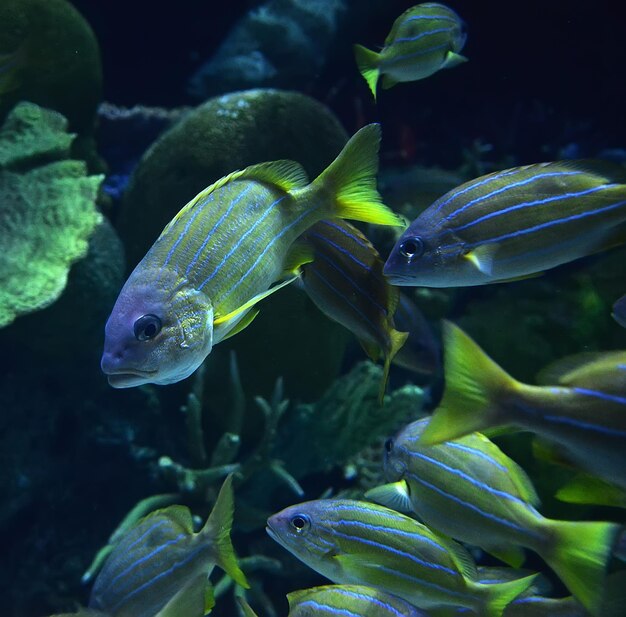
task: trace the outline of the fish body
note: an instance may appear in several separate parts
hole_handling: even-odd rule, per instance
[[[480,177],[455,188],[436,201],[413,221],[398,240],[385,265],[384,274],[396,285],[439,287],[472,286],[533,276],[548,269],[624,242],[626,238],[626,176],[623,168],[596,161],[565,161],[518,167]]]
[[[383,394],[391,362],[409,335],[395,329],[393,317],[399,302],[399,290],[390,285],[383,275],[383,262],[379,254],[362,232],[344,220],[324,220],[314,225],[303,234],[301,240],[312,248],[313,260],[302,267],[302,281],[305,291],[322,312],[348,329],[355,335],[371,359],[376,361],[383,357],[385,366],[381,390]]]
[[[559,385],[533,386],[516,381],[486,355],[474,341],[457,327],[447,322],[444,327],[444,366],[446,385],[441,403],[434,413],[420,440],[423,445],[433,445],[477,431],[485,431],[498,427],[513,427],[534,432],[559,446],[571,460],[583,469],[613,484],[626,488],[626,352],[622,351],[577,355],[561,361],[544,371],[542,380],[551,379]]]
[[[616,322],[622,327],[626,328],[626,295],[617,300],[613,306],[612,315]]]
[[[343,616],[358,617],[428,617],[427,614],[400,598],[393,596],[375,588],[362,585],[328,585],[292,592],[287,595],[289,605],[289,617],[339,617]]]
[[[482,585],[476,581],[476,567],[470,555],[459,545],[432,532],[429,528],[413,519],[393,510],[374,504],[352,500],[330,499],[308,502],[287,508],[269,518],[267,529],[270,536],[310,567],[338,584],[360,584],[374,587],[401,598],[422,609],[449,607],[464,607],[479,611],[486,617],[502,615],[505,606],[531,584],[533,577],[499,585]]]
[[[238,565],[230,539],[233,511],[233,497],[230,476],[224,483],[212,512],[202,530],[197,533],[193,532],[191,513],[185,506],[171,506],[148,515],[119,540],[104,564],[93,586],[89,608],[106,613],[114,617],[153,617],[159,615],[202,617],[210,607],[205,604],[209,575],[216,564],[225,570],[238,584],[247,587],[246,580]]]
[[[255,165],[225,177],[203,191],[186,205],[167,226],[125,283],[105,327],[105,342],[101,365],[113,387],[131,387],[146,383],[169,384],[185,378],[195,371],[216,344],[246,327],[256,315],[255,303],[294,279],[298,268],[311,258],[292,244],[306,229],[321,219],[346,217],[383,224],[402,225],[404,221],[383,205],[375,186],[380,129],[378,125],[369,125],[354,135],[334,162],[312,183],[308,184],[304,170],[294,161],[280,161]]]
[[[439,3],[422,3],[407,10],[396,19],[381,51],[377,53],[359,45],[354,46],[355,57],[359,70],[368,84],[375,98],[378,79],[383,76],[383,88],[389,88],[399,82],[408,82],[423,79],[443,68],[450,68],[467,60],[459,54],[466,41],[466,32],[464,23],[452,9]]]
[[[479,546],[515,566],[520,566],[524,558],[516,548],[522,546],[537,552],[556,572],[573,594],[593,613],[600,605],[606,567],[611,555],[612,546],[619,532],[619,526],[609,523],[559,521],[545,518],[536,510],[539,500],[530,480],[523,470],[491,441],[479,433],[473,433],[462,438],[432,446],[421,445],[420,439],[430,420],[426,418],[410,424],[385,445],[385,475],[395,483],[368,492],[367,496],[385,504],[387,494],[394,500],[403,490],[410,508],[426,525],[457,540]]]

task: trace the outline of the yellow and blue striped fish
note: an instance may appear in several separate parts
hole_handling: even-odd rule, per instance
[[[322,312],[348,329],[355,335],[370,358],[375,362],[384,357],[384,370],[380,396],[384,394],[391,362],[408,337],[407,333],[396,331],[393,317],[399,302],[399,290],[389,284],[383,275],[383,262],[379,254],[363,233],[346,221],[323,220],[307,230],[301,240],[312,248],[313,262],[303,265],[301,278],[305,291]]]
[[[550,565],[569,589],[594,616],[599,614],[606,569],[613,545],[621,529],[614,523],[564,521],[545,518],[536,509],[539,501],[531,481],[522,469],[492,442],[481,434],[474,433],[460,439],[431,446],[421,444],[420,439],[430,419],[426,418],[410,424],[385,444],[385,476],[394,483],[373,489],[365,495],[387,505],[395,505],[399,498],[408,511],[414,512],[426,525],[457,540],[478,546],[517,567],[525,560],[519,546],[533,549]]]
[[[471,286],[531,276],[556,266],[622,243],[626,242],[626,173],[623,168],[598,161],[565,161],[518,167],[480,177],[451,190],[427,209],[410,225],[399,239],[385,264],[384,274],[396,285],[439,287]]]
[[[491,359],[484,352],[468,335],[451,323],[445,323],[443,327],[445,387],[443,397],[421,437],[421,444],[432,445],[460,437],[475,431],[486,431],[501,427],[515,427],[533,432],[559,446],[570,460],[583,469],[626,490],[626,351],[586,353],[568,357],[543,370],[541,381],[555,385],[535,386],[521,383],[509,375]]]
[[[131,387],[146,383],[169,384],[185,378],[195,371],[216,344],[246,327],[258,313],[254,305],[269,294],[295,279],[298,268],[312,258],[295,240],[320,219],[347,218],[386,225],[404,226],[403,219],[384,206],[376,189],[380,127],[372,123],[355,134],[336,159],[316,180],[308,184],[303,167],[291,160],[255,165],[228,175],[203,191],[184,207],[168,225],[125,283],[106,325],[104,350],[101,365],[113,387]],[[271,286],[282,279],[281,285]]]
[[[626,328],[626,294],[614,303],[612,311],[612,315],[616,322],[622,327]]]
[[[501,584],[482,585],[477,579],[476,566],[468,552],[460,545],[431,531],[428,527],[403,514],[376,504],[352,500],[328,499],[308,502],[286,508],[268,519],[267,531],[270,536],[307,565],[335,583],[368,585],[399,597],[422,609],[439,609],[447,607],[468,608],[485,617],[500,617],[509,602],[532,584],[534,576]]]
[[[375,98],[378,80],[382,74],[382,87],[387,89],[400,82],[408,82],[426,78],[441,69],[453,67],[468,60],[459,53],[466,42],[466,32],[464,23],[452,9],[439,3],[423,3],[406,10],[394,23],[382,50],[378,53],[359,45],[354,46],[355,57],[359,70],[368,84]]]
[[[207,578],[216,564],[226,571],[238,584],[248,587],[245,577],[238,565],[230,539],[233,516],[232,478],[229,476],[222,486],[213,510],[202,530],[194,534],[191,513],[184,506],[171,506],[148,515],[120,539],[105,562],[94,584],[90,599],[89,608],[114,617],[153,617],[160,615],[202,617],[213,605],[212,592]]]

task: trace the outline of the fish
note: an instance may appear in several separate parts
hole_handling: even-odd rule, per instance
[[[354,45],[355,58],[359,71],[366,81],[375,99],[378,81],[382,74],[382,88],[388,89],[400,82],[408,82],[423,79],[444,68],[451,68],[467,61],[467,58],[459,54],[465,44],[467,36],[465,24],[453,10],[443,4],[435,3],[423,3],[410,8],[396,19],[381,51],[375,52],[361,45]]]
[[[395,286],[462,287],[509,281],[536,276],[551,268],[624,243],[626,239],[626,172],[622,167],[599,161],[558,161],[512,168],[476,178],[450,191],[437,200],[416,218],[401,235],[386,261],[384,273]]]
[[[324,220],[317,223],[304,233],[299,241],[312,248],[313,260],[301,267],[301,279],[304,290],[318,308],[331,319],[341,324],[354,334],[369,357],[376,362],[383,356],[384,368],[380,391],[380,399],[384,395],[391,362],[410,335],[396,330],[393,317],[399,302],[399,289],[388,283],[382,273],[383,261],[378,252],[362,232],[345,220]]]
[[[469,553],[460,545],[432,531],[426,526],[405,515],[380,505],[356,500],[324,499],[291,506],[268,518],[266,530],[271,537],[307,565],[335,583],[367,585],[399,597],[424,610],[446,607],[468,608],[479,611],[484,617],[499,617],[508,603],[533,583],[534,576],[502,584],[483,585],[476,580],[476,566]]]
[[[624,328],[626,328],[626,295],[624,295],[614,303],[612,311],[612,316],[617,323]]]
[[[260,164],[229,174],[198,194],[170,222],[124,284],[106,324],[101,367],[112,387],[125,388],[150,383],[165,385],[185,379],[197,369],[216,344],[238,333],[250,324],[259,311],[255,306],[259,301],[297,279],[300,266],[312,258],[294,241],[309,227],[324,218],[347,218],[386,225],[404,226],[404,220],[384,205],[376,189],[380,126],[372,123],[356,133],[331,165],[309,185],[303,167],[292,161],[278,161]]]
[[[593,352],[571,356],[552,365],[540,377],[558,385],[533,386],[519,382],[505,372],[465,333],[458,327],[446,321],[443,328],[445,386],[442,399],[421,436],[421,445],[432,445],[459,438],[475,431],[486,432],[498,428],[512,428],[530,431],[559,446],[578,467],[622,488],[626,488],[626,351]]]
[[[230,538],[233,515],[232,475],[223,484],[208,520],[198,533],[194,533],[191,514],[187,507],[176,505],[158,510],[142,519],[120,539],[105,562],[93,586],[89,604],[90,609],[103,612],[115,617],[184,617],[202,617],[214,604],[208,577],[216,564],[223,569],[239,586],[248,587],[245,576],[239,567]]]
[[[0,97],[17,89],[21,86],[20,71],[26,59],[27,49],[26,44],[24,43],[14,51],[6,53],[0,53]]]
[[[427,614],[402,599],[386,593],[378,589],[362,585],[326,585],[313,588],[295,591],[287,594],[289,609],[288,617],[339,617],[343,616],[358,617],[428,617]]]
[[[519,547],[531,549],[542,557],[579,601],[594,615],[599,615],[606,568],[621,527],[615,523],[565,521],[546,518],[537,510],[539,499],[530,479],[521,467],[502,452],[499,447],[479,432],[433,446],[421,444],[421,438],[431,419],[424,418],[411,423],[401,430],[395,438],[387,440],[384,449],[384,472],[389,484],[370,489],[364,496],[391,507],[399,503],[431,528],[464,543],[478,546],[517,568],[524,562],[524,556]]]

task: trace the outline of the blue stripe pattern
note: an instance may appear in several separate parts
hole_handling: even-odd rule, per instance
[[[443,28],[435,29],[430,31],[424,32],[412,37],[404,37],[398,38],[393,41],[389,47],[391,47],[399,43],[410,42],[414,42],[427,36],[430,36],[447,32],[452,32],[453,28],[449,27],[447,28]]]
[[[371,267],[367,264],[358,259],[352,252],[337,244],[331,240],[327,237],[316,233],[306,233],[307,237],[315,238],[331,246],[338,251],[351,259],[355,263],[367,271],[371,271]],[[353,236],[349,235],[350,238],[357,239]]]
[[[396,610],[392,605],[377,598],[373,595],[369,595],[352,591],[346,589],[336,588],[334,593],[345,596],[349,598],[368,602],[380,607],[381,608],[398,617],[403,617],[404,613]]]
[[[450,45],[446,41],[446,43],[434,46],[426,50],[399,55],[388,58],[381,62],[381,66],[385,65],[386,66],[397,63],[401,61],[422,56],[441,50],[449,50]]]
[[[327,605],[328,604],[322,604],[313,600],[308,600],[298,604],[298,607],[311,607],[315,611],[321,615],[323,610],[324,613],[336,615],[343,617],[363,617],[357,613],[356,613],[347,609],[343,609]]]

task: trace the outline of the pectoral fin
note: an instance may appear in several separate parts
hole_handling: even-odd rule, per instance
[[[214,326],[223,324],[237,317],[242,313],[246,311],[265,298],[271,295],[280,289],[293,282],[299,277],[293,276],[284,281],[280,282],[269,289],[258,294],[236,309],[227,314],[218,316],[214,318]]]
[[[251,309],[237,324],[222,340],[223,341],[228,339],[244,330],[248,326],[249,326],[259,313],[261,311],[258,309]]]
[[[462,55],[449,51],[446,56],[446,58],[443,64],[443,68],[452,68],[468,61],[468,58]]]
[[[472,263],[477,270],[488,276],[492,276],[493,266],[495,256],[498,246],[497,244],[486,244],[473,249],[464,255],[464,258]]]
[[[410,496],[409,488],[405,480],[400,481],[379,486],[369,490],[365,494],[365,498],[400,512],[407,513],[412,512],[412,506]]]

